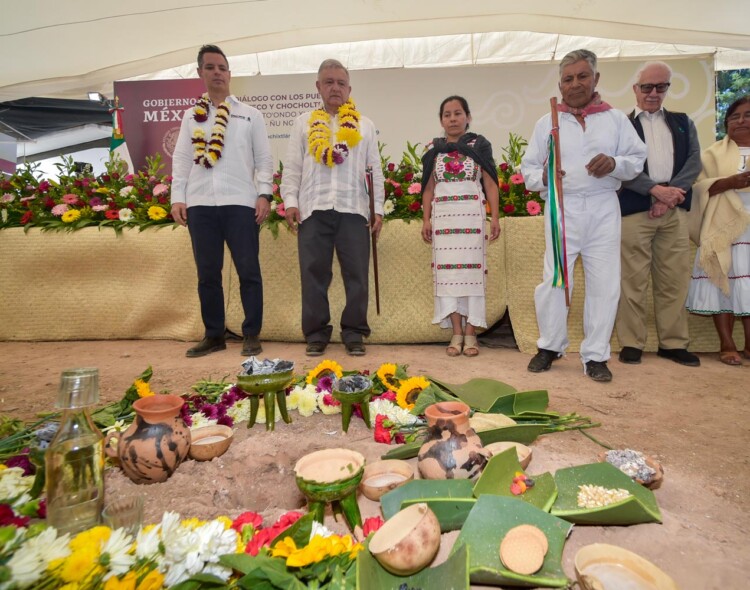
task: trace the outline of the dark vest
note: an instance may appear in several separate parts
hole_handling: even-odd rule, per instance
[[[688,116],[684,113],[673,113],[664,109],[665,119],[673,137],[674,155],[674,162],[672,174],[672,179],[682,169],[687,160],[689,152],[689,131]],[[651,195],[644,195],[623,187],[619,193],[619,197],[622,216],[648,211],[653,203]],[[628,115],[640,138],[645,142],[643,129],[640,120],[635,117],[635,110]],[[692,189],[688,189],[685,195],[685,200],[678,206],[689,211],[692,197]],[[643,172],[648,175],[648,165],[646,161]]]

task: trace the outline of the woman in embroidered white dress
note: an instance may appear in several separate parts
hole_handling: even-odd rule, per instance
[[[434,139],[431,148],[423,158],[423,177],[422,186],[424,218],[422,232],[422,238],[433,246],[433,267],[435,302],[434,323],[453,330],[453,336],[446,351],[449,356],[475,356],[479,353],[476,335],[476,328],[486,328],[485,288],[487,272],[486,265],[486,240],[495,240],[500,235],[498,178],[490,144],[483,136],[467,132],[471,117],[467,101],[461,96],[450,96],[441,103],[439,115],[446,136]],[[486,232],[486,210],[488,202],[491,217],[489,237]]]
[[[720,361],[729,365],[742,365],[742,360],[732,336],[735,317],[741,317],[745,339],[742,356],[750,360],[750,95],[746,95],[730,105],[725,116],[726,137],[708,148],[702,155],[703,169],[694,186],[693,208],[690,214],[691,239],[700,244],[697,254],[687,301],[687,309],[693,313],[712,316],[720,339]]]

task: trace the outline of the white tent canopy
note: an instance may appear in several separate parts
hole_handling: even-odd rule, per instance
[[[314,71],[322,58],[336,56],[353,69],[461,65],[519,61],[552,61],[576,46],[591,48],[605,59],[632,59],[703,54],[714,54],[717,68],[750,67],[750,37],[747,33],[747,0],[722,0],[708,4],[705,0],[527,0],[523,2],[504,0],[445,1],[361,0],[354,2],[283,0],[127,0],[94,3],[86,0],[28,0],[4,11],[0,24],[0,50],[6,57],[0,76],[0,101],[33,96],[80,98],[93,89],[111,95],[111,81],[136,77],[185,77],[192,74],[197,47],[206,42],[218,43],[230,57],[235,75],[272,74]]]

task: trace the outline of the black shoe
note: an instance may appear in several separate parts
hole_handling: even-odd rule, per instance
[[[245,335],[243,341],[243,347],[241,353],[242,356],[256,356],[262,352],[262,347],[257,335]]]
[[[669,359],[677,363],[682,365],[695,367],[700,366],[700,359],[695,355],[691,353],[686,349],[668,349],[658,348],[657,356]]]
[[[600,362],[591,360],[585,363],[586,373],[592,380],[599,382],[610,382],[612,379],[612,374],[608,368],[606,361]]]
[[[311,342],[307,344],[306,351],[306,355],[311,357],[320,356],[325,352],[327,346],[327,342]]]
[[[197,345],[189,349],[186,353],[186,357],[200,357],[208,354],[226,349],[226,345],[223,337],[212,337],[214,338],[204,337]]]
[[[536,355],[531,360],[528,365],[527,370],[536,373],[549,370],[553,362],[560,357],[560,353],[545,349],[539,349]]]
[[[622,348],[619,354],[619,361],[626,364],[640,364],[641,362],[642,350],[632,347],[627,346]]]
[[[365,345],[361,342],[346,342],[345,344],[346,352],[351,356],[364,356],[366,353]]]

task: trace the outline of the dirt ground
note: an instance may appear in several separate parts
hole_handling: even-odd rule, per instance
[[[750,521],[750,473],[747,447],[750,440],[750,423],[746,406],[750,361],[738,368],[721,365],[716,354],[703,354],[700,368],[687,368],[646,353],[640,366],[609,362],[615,378],[611,384],[596,384],[583,375],[577,354],[559,360],[547,374],[527,373],[528,356],[515,350],[482,348],[480,357],[448,359],[440,345],[370,346],[366,357],[348,358],[340,344],[330,346],[325,357],[339,361],[345,369],[376,369],[383,361],[409,364],[409,374],[427,374],[456,384],[478,376],[503,380],[521,390],[548,388],[551,409],[562,413],[579,412],[603,424],[591,433],[615,448],[634,448],[656,457],[665,468],[665,482],[655,493],[665,522],[627,527],[576,526],[566,544],[562,565],[570,578],[574,578],[573,558],[580,547],[595,542],[611,543],[635,551],[669,573],[683,590],[747,589],[750,558],[747,544]],[[248,431],[243,424],[236,427],[235,440],[225,455],[208,463],[185,461],[167,483],[138,487],[117,470],[108,470],[106,484],[108,496],[137,491],[146,497],[145,521],[157,521],[164,510],[177,510],[184,516],[207,518],[253,510],[263,514],[268,524],[286,510],[304,508],[304,500],[294,482],[293,465],[302,455],[321,448],[348,447],[363,453],[368,461],[377,459],[388,448],[375,442],[361,420],[354,419],[347,435],[341,432],[339,415],[302,418],[294,411],[292,425],[278,424],[275,432],[266,432],[261,424]],[[91,366],[100,368],[101,403],[116,401],[149,364],[154,367],[153,390],[181,394],[200,379],[228,379],[237,372],[241,360],[239,344],[229,344],[227,350],[197,359],[185,358],[186,343],[170,341],[102,341],[93,342],[0,343],[0,412],[24,418],[53,408],[60,371],[65,368]],[[534,458],[528,470],[532,474],[594,461],[602,448],[576,431],[543,436],[533,444]],[[264,343],[264,357],[294,360],[300,373],[317,364],[305,356],[303,344]],[[379,505],[360,496],[363,516],[378,515]]]

